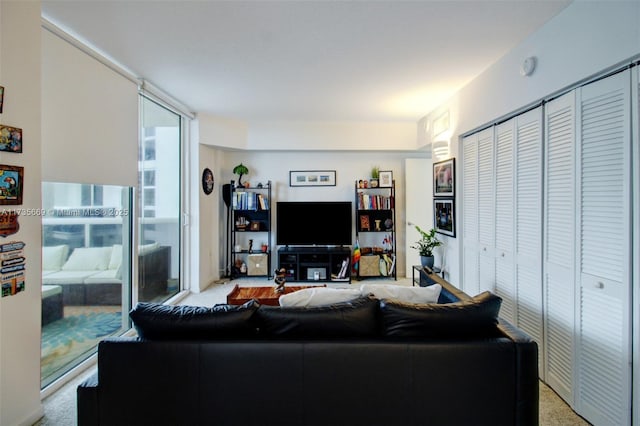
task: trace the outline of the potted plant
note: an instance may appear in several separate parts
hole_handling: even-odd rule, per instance
[[[421,263],[423,267],[433,268],[434,262],[433,249],[439,246],[443,243],[436,238],[436,231],[433,227],[430,231],[426,232],[416,225],[415,228],[421,234],[421,239],[414,244],[411,248],[417,249],[421,257]]]
[[[371,170],[371,172],[370,187],[375,188],[377,188],[379,183],[379,166],[373,166]]]
[[[238,182],[237,186],[240,187],[244,186],[244,185],[241,181],[243,175],[248,174],[249,172],[248,168],[241,163],[240,164],[234,167],[233,172],[234,173],[239,175]]]

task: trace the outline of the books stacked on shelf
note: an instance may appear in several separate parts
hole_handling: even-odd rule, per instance
[[[370,194],[366,194],[362,192],[358,192],[358,210],[388,210],[394,208],[394,196],[389,196]]]
[[[268,198],[262,194],[248,191],[238,191],[233,194],[232,206],[234,210],[269,210],[269,205]]]

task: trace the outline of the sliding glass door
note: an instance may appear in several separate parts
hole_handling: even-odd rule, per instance
[[[181,229],[180,225],[181,189],[181,149],[182,129],[181,116],[164,107],[145,96],[141,96],[141,113],[142,123],[139,156],[138,224],[139,228],[137,301],[146,302],[161,302],[176,294],[180,289],[180,279]]]
[[[47,386],[94,353],[98,342],[106,337],[120,334],[129,328],[128,314],[131,304],[131,245],[132,227],[131,216],[133,187],[71,183],[42,182],[43,243],[42,252],[42,323],[41,358],[41,387]]]

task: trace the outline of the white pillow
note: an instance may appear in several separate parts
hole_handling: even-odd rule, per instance
[[[361,292],[357,289],[337,289],[322,287],[311,287],[313,288],[304,289],[280,296],[279,300],[280,306],[286,307],[288,306],[307,307],[327,305],[353,300],[361,296]]]
[[[161,245],[157,242],[156,242],[144,245],[140,245],[138,248],[138,255],[143,255],[153,251],[159,248],[160,246]]]
[[[76,248],[61,269],[65,271],[80,271],[103,270],[107,269],[111,257],[112,247],[88,247],[86,248]]]
[[[68,255],[69,248],[68,245],[59,245],[57,246],[46,246],[42,248],[42,270],[60,270],[66,259]]]
[[[362,295],[373,294],[376,299],[393,299],[408,303],[437,303],[440,293],[442,288],[440,284],[435,284],[425,287],[409,287],[390,284],[362,284],[360,288]]]
[[[122,245],[115,244],[113,248],[108,266],[109,271],[110,270],[115,270],[119,268],[122,262],[123,250],[123,249]]]

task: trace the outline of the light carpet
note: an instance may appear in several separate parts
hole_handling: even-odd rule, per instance
[[[45,414],[44,418],[33,426],[70,426],[77,425],[76,412],[77,408],[76,399],[76,388],[84,379],[95,372],[95,367],[70,381],[56,392],[43,401]],[[581,426],[590,424],[574,412],[551,388],[540,382],[540,425],[547,426]],[[251,279],[241,279],[213,284],[201,293],[193,293],[189,295],[180,302],[181,305],[208,306],[226,302],[226,296],[237,282],[243,286],[273,285],[272,281],[264,279],[259,280]],[[367,280],[367,282],[394,283],[401,285],[411,285],[412,279],[400,279],[396,280]],[[332,287],[348,287],[350,284],[328,284]],[[351,285],[358,285],[362,283],[354,281]]]

